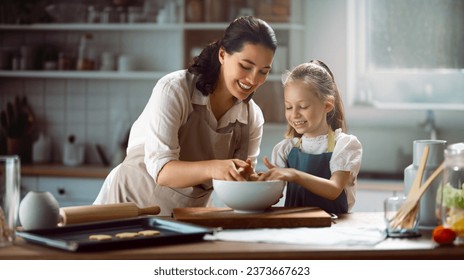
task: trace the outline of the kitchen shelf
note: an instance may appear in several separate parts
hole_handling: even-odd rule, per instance
[[[85,178],[95,178],[104,179],[108,175],[111,170],[111,167],[106,167],[99,165],[93,165],[69,166],[65,166],[61,164],[57,163],[52,163],[48,164],[25,164],[21,166],[21,176],[43,176],[62,177]]]
[[[178,69],[187,68],[195,52],[210,42],[221,36],[225,29],[230,23],[224,10],[219,21],[210,22],[206,21],[189,21],[188,12],[189,0],[179,0],[179,14],[169,22],[163,23],[152,22],[132,23],[92,23],[82,22],[17,24],[5,23],[0,24],[0,30],[2,47],[9,52],[14,52],[17,46],[31,46],[39,49],[48,44],[57,51],[63,51],[69,53],[75,53],[83,32],[94,33],[96,39],[91,42],[93,51],[97,53],[97,57],[104,52],[127,55],[135,61],[134,71],[122,73],[118,72],[88,71],[45,71],[41,70],[11,71],[12,66],[7,66],[8,70],[0,70],[0,77],[13,78],[73,79],[108,79],[139,80],[158,79],[166,74]],[[304,0],[290,0],[288,4],[288,16],[276,16],[263,11],[264,18],[276,32],[280,45],[287,47],[285,60],[288,67],[300,63],[304,50],[301,44],[305,27],[302,11],[304,6]],[[230,1],[224,1],[222,8],[227,9],[233,5],[237,8],[248,7],[259,10],[255,4]],[[280,75],[276,72],[269,76],[268,81],[280,81]],[[28,69],[43,69],[41,62],[37,63],[41,67],[36,66]],[[207,2],[199,1],[204,6]]]
[[[10,71],[6,71],[0,71],[0,77],[7,78],[32,78],[55,79],[106,79],[110,80],[115,79],[119,80],[123,79],[132,80],[148,80],[159,79],[169,72],[157,71],[133,71],[129,72],[107,71]],[[270,74],[267,81],[280,81],[282,77],[278,74]]]
[[[101,31],[129,31],[133,30],[146,31],[164,31],[201,30],[224,30],[230,23],[222,22],[224,23],[167,23],[163,24],[151,23],[136,23],[122,24],[118,23],[102,24],[74,23],[50,23],[22,25],[0,24],[0,30],[23,31]],[[304,30],[304,25],[292,23],[275,23],[269,22],[270,26],[275,30]]]
[[[228,23],[184,23],[186,24],[182,24],[182,29],[187,30],[206,30],[204,29],[211,30],[225,30],[225,28],[230,24]],[[288,23],[276,23],[268,22],[271,27],[276,31],[281,30],[304,30],[304,25],[300,24]]]
[[[118,23],[106,24],[99,24],[77,23],[45,23],[41,24],[17,25],[0,25],[0,30],[23,31],[93,31],[128,31],[132,30],[149,31],[160,31],[164,30],[169,31],[181,31],[183,27],[179,24],[170,24],[138,23],[122,24]]]
[[[62,79],[109,79],[124,79],[141,80],[158,79],[164,76],[168,72],[152,71],[133,71],[129,72],[107,71],[0,71],[0,77],[11,78],[43,78],[47,79],[51,78]]]

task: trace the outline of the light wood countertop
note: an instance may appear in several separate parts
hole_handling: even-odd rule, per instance
[[[0,259],[10,259],[21,260],[28,259],[57,260],[70,259],[74,260],[83,259],[93,260],[100,259],[117,259],[122,260],[135,259],[144,260],[162,259],[166,260],[183,259],[256,259],[334,259],[338,260],[351,259],[464,259],[464,246],[438,246],[431,239],[431,230],[424,230],[421,237],[408,239],[394,239],[388,238],[374,246],[341,246],[325,247],[310,245],[298,245],[270,243],[257,243],[214,241],[202,241],[192,243],[113,250],[106,251],[74,253],[32,244],[18,238],[15,245],[0,249]],[[361,226],[383,223],[383,212],[358,212],[350,214],[341,215],[337,221],[332,227],[347,226]]]
[[[73,166],[65,166],[62,164],[57,163],[55,164],[25,164],[21,166],[21,176],[40,176],[63,177],[86,178],[99,178],[104,179],[108,175],[111,170],[111,167],[107,167],[100,165],[84,165],[72,167]]]

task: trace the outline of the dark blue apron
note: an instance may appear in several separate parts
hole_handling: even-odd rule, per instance
[[[289,182],[288,181],[285,202],[285,206],[292,207],[317,206],[329,213],[348,213],[348,206],[347,197],[345,191],[342,191],[340,195],[334,200],[330,200],[317,195],[295,183]],[[301,151],[300,148],[301,140],[292,149],[289,154],[287,161],[287,167],[296,169],[320,177],[327,179],[331,178],[330,161],[333,151],[334,141],[333,132],[328,134],[329,147],[327,153],[317,154],[308,154]]]

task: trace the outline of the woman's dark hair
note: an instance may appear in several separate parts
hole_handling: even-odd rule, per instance
[[[194,58],[192,65],[189,66],[188,71],[199,76],[195,87],[204,95],[207,96],[213,92],[216,86],[220,70],[220,64],[218,54],[221,47],[229,54],[241,51],[245,43],[258,44],[265,46],[275,52],[277,46],[277,42],[275,34],[272,28],[263,20],[250,16],[243,16],[232,21],[225,31],[223,38],[207,45],[198,56]]]

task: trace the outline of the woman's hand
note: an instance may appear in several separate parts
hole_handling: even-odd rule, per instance
[[[187,161],[173,160],[167,163],[159,173],[158,177],[157,184],[177,188],[182,188],[189,187],[200,184],[210,184],[212,179],[235,181],[245,181],[245,178],[240,174],[239,169],[243,169],[248,168],[249,164],[245,161],[238,159],[229,159],[227,160],[216,160],[194,161]],[[178,176],[180,171],[183,176]]]
[[[248,181],[252,180],[257,177],[257,176],[251,164],[251,160],[247,158],[246,163],[249,164],[245,167],[240,167],[238,170],[239,172],[246,181]]]
[[[249,160],[245,161],[237,159],[231,159],[229,160],[215,160],[211,162],[210,168],[210,172],[212,179],[224,180],[233,181],[246,181],[246,177],[250,169],[252,170],[251,166],[251,162]]]

